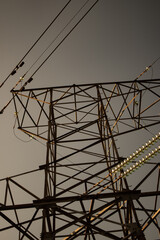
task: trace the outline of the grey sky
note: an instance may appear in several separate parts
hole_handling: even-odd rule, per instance
[[[159,13],[160,5],[160,0],[99,0],[97,5],[57,50],[35,75],[32,82],[29,87],[39,87],[98,82],[103,82],[127,80],[133,80],[160,56],[160,17]],[[33,0],[16,0],[12,1],[8,0],[0,0],[0,29],[1,33],[0,40],[0,84],[4,80],[31,46],[50,23],[66,2],[66,0]],[[1,160],[0,178],[4,178],[21,172],[36,168],[40,165],[44,163],[45,153],[45,146],[33,141],[25,143],[17,139],[13,132],[15,117],[12,103],[6,110],[4,114],[0,116],[0,126]],[[48,46],[70,18],[74,15],[81,3],[86,1],[73,0],[73,4],[49,31],[44,38],[29,55],[25,60],[25,64],[23,68],[18,71],[17,74],[10,78],[0,90],[0,109],[4,106],[11,97],[10,91],[22,75],[26,72],[41,53]],[[143,78],[159,78],[160,74],[159,61],[147,73],[143,75]],[[27,142],[29,139],[15,129],[16,135],[22,140]],[[39,62],[28,73],[25,79],[26,81],[38,66]],[[10,239],[11,235],[3,235],[6,239]],[[33,158],[33,152],[35,153]]]

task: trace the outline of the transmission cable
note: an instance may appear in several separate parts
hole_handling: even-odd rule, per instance
[[[145,73],[157,62],[160,58],[159,56],[154,62],[153,60],[153,63],[147,67],[146,66],[145,70],[136,77],[135,80],[136,81]]]
[[[46,62],[52,55],[61,45],[73,31],[81,22],[93,8],[99,1],[100,0],[96,0],[94,3],[87,11],[80,19],[71,29],[66,35],[53,50],[48,56],[40,65],[34,72],[31,76],[24,84],[20,90],[20,91],[23,90],[24,90],[25,86],[33,80],[33,77]]]
[[[31,82],[33,79],[33,77],[44,64],[51,56],[59,47],[72,32],[80,23],[92,9],[99,1],[100,0],[96,0],[94,3],[80,19],[73,27],[68,33],[54,49],[49,55],[42,63],[32,75],[24,84],[20,89],[21,90],[23,90],[27,84]],[[4,111],[12,101],[14,99],[15,95],[13,95],[13,96],[5,106],[1,109],[0,113],[1,115]],[[11,92],[15,91],[13,90],[23,79],[23,77],[21,77],[21,78],[16,84],[14,88],[12,88]],[[54,22],[57,17],[62,11],[61,9],[61,11],[52,22]],[[63,9],[68,5],[71,0],[65,5],[65,7]],[[42,36],[45,34],[43,33],[40,35]],[[81,7],[83,8],[85,4]],[[50,23],[49,27],[51,25]],[[48,26],[47,30],[49,28]],[[46,33],[46,30],[45,31]]]
[[[38,61],[53,44],[64,31],[75,18],[87,4],[90,0],[87,0],[81,7],[74,15],[69,21],[62,29],[52,41],[48,46],[40,55],[30,67],[23,76],[24,79],[24,76],[28,75],[27,74],[33,67]],[[13,90],[15,88],[14,86]]]
[[[26,57],[31,51],[40,40],[43,36],[48,30],[57,19],[62,13],[66,8],[72,0],[69,0],[61,10],[52,21],[39,37],[35,42],[30,48],[27,52],[19,62],[13,70],[2,83],[0,86],[0,89],[4,84],[7,81],[11,75],[13,76],[17,71],[18,69],[24,65],[24,62],[23,61]],[[4,111],[9,105],[12,101],[14,97],[14,95],[0,111],[0,113],[1,115]],[[23,77],[20,78],[20,79],[12,89],[11,92],[23,79]]]
[[[69,0],[61,10],[52,21],[48,26],[39,37],[30,48],[27,52],[22,58],[16,66],[12,71],[6,78],[2,83],[0,86],[0,89],[4,84],[7,80],[8,80],[10,76],[12,76],[16,73],[18,69],[24,65],[24,61],[23,61],[26,57],[31,51],[40,40],[43,36],[48,30],[57,19],[62,13],[66,8],[72,0]]]

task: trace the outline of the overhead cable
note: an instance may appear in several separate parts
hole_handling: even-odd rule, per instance
[[[92,5],[87,11],[73,27],[68,33],[54,49],[49,55],[42,63],[32,75],[24,84],[21,88],[20,90],[23,90],[27,84],[31,82],[33,79],[33,77],[37,72],[51,56],[59,47],[64,41],[72,32],[80,23],[87,15],[99,1],[100,0],[96,0]],[[37,40],[33,46],[35,46],[35,45],[49,28],[52,24],[62,12],[64,10],[71,0],[64,6],[64,7],[52,22],[47,28],[41,35],[38,40]],[[2,109],[0,112],[1,115],[4,111],[12,101],[13,100],[15,95],[13,95],[13,96],[8,102]],[[24,76],[20,78],[20,79],[12,89],[11,91],[22,81]],[[80,8],[81,9],[77,12],[76,16],[86,4],[88,1]],[[26,57],[29,52],[29,51],[25,54]],[[32,48],[33,50],[33,47],[31,47],[30,50],[30,52]],[[73,19],[75,17],[74,15]],[[67,27],[66,25],[65,27]],[[71,20],[72,22],[72,19]],[[24,57],[23,58],[24,60]]]
[[[64,31],[75,18],[87,4],[90,0],[87,0],[74,15],[69,21],[62,29],[52,41],[47,47],[40,55],[31,66],[26,72],[23,76],[23,77],[26,76],[26,75],[33,67],[44,54],[51,46],[58,38]]]
[[[146,66],[145,70],[136,77],[135,82],[137,80],[145,73],[157,62],[160,58],[159,56],[154,62],[153,60],[153,63],[147,67]]]
[[[10,76],[15,74],[19,68],[23,66],[24,64],[23,60],[26,58],[26,57],[31,51],[40,40],[43,36],[48,30],[57,19],[62,13],[66,8],[72,0],[69,0],[61,10],[52,21],[39,37],[35,42],[30,48],[27,52],[23,57],[12,71],[2,83],[0,86],[0,89],[4,84],[7,80],[8,80]],[[1,115],[4,111],[9,105],[12,101],[14,97],[14,95],[0,111],[0,113]],[[16,84],[12,89],[11,91],[22,81],[24,76],[20,78]]]
[[[52,21],[48,26],[39,37],[30,48],[22,58],[16,66],[6,78],[2,83],[0,86],[0,89],[4,84],[7,80],[8,80],[10,76],[14,75],[17,71],[18,69],[24,65],[24,61],[23,61],[26,57],[31,51],[40,40],[43,36],[48,30],[57,19],[62,13],[72,0],[69,0],[61,10]]]
[[[22,91],[26,86],[26,85],[32,81],[33,79],[33,77],[46,62],[52,55],[61,45],[66,39],[73,31],[81,22],[93,8],[99,1],[100,0],[96,0],[93,4],[87,11],[80,19],[71,29],[66,35],[60,42],[53,50],[48,56],[40,65],[34,72],[31,76],[24,84],[21,89]]]

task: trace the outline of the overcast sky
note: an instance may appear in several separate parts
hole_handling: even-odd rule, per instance
[[[41,87],[85,83],[133,80],[160,56],[160,0],[100,0],[87,16],[69,36],[34,76],[32,83],[27,87]],[[6,78],[32,45],[51,22],[67,1],[63,0],[1,0],[0,3],[0,84]],[[44,162],[45,152],[45,146],[36,142],[30,141],[27,143],[28,139],[16,130],[15,131],[17,136],[24,141],[21,141],[16,138],[13,132],[15,117],[12,103],[0,117],[0,133],[1,159],[0,178],[4,178],[21,172],[36,168]],[[64,13],[52,27],[26,58],[24,66],[12,78],[11,76],[0,90],[0,109],[7,103],[11,96],[10,91],[19,79],[24,74],[29,70],[26,76],[26,80],[32,75],[39,65],[45,58],[49,52],[53,50],[56,43],[52,44],[48,51],[30,70],[30,68],[43,51],[49,46],[65,25],[74,15],[79,8],[85,1],[73,0],[73,3],[68,7]],[[157,61],[147,73],[143,75],[143,79],[149,78],[159,78],[160,74],[160,61]],[[71,24],[56,41],[61,40],[73,25]],[[33,159],[33,150],[34,148],[35,154]]]

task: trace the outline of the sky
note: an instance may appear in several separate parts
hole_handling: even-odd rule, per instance
[[[28,80],[33,73],[33,80],[28,86],[29,88],[55,86],[60,86],[72,84],[103,82],[124,81],[133,80],[157,59],[160,57],[160,18],[159,13],[160,5],[160,1],[156,0],[134,0],[129,1],[125,0],[100,0],[86,17],[66,39],[54,53],[34,75],[34,73],[45,58],[72,27],[77,18],[70,24],[56,40],[55,38],[85,1],[73,0],[71,4],[53,26],[49,30],[30,53],[24,60],[25,64],[15,75],[10,77],[0,89],[0,108],[3,108],[11,97],[10,91],[19,79],[26,73],[25,80]],[[0,42],[0,83],[2,83],[38,38],[51,22],[67,1],[65,0],[33,0],[16,0],[12,1],[8,0],[1,0],[0,5],[0,29],[1,33]],[[40,144],[30,140],[16,129],[15,120],[15,111],[12,102],[0,117],[0,132],[1,160],[0,179],[5,178],[35,168],[44,162],[45,154],[45,144]],[[149,71],[141,77],[141,79],[160,78],[160,61],[157,61]],[[54,39],[54,42],[38,62],[34,63],[39,57],[52,42]],[[11,239],[11,234],[5,231],[5,238]],[[31,179],[28,185],[32,183]]]

